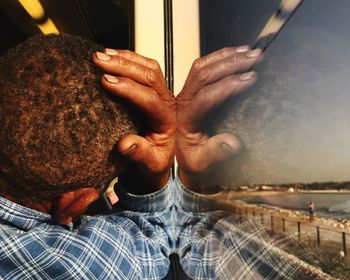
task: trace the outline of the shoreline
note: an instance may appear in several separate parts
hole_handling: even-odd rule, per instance
[[[315,218],[313,222],[309,223],[309,218],[307,214],[302,213],[303,210],[297,210],[282,208],[277,206],[262,204],[249,203],[242,200],[253,195],[249,194],[243,194],[233,196],[232,193],[222,193],[217,197],[215,199],[217,204],[222,206],[229,211],[236,209],[241,209],[246,210],[253,212],[262,213],[275,216],[280,218],[284,218],[295,222],[299,222],[310,225],[315,226],[319,226],[323,228],[335,231],[341,232],[346,231],[347,234],[350,234],[350,220],[330,218],[322,217],[318,217],[316,212]],[[263,192],[268,194],[281,194],[281,192]],[[261,192],[258,194],[261,195]]]
[[[315,220],[309,224],[309,217],[307,213],[307,209],[290,209],[268,204],[249,202],[245,202],[244,200],[250,197],[259,196],[286,195],[320,194],[350,194],[350,191],[338,191],[336,190],[328,191],[311,190],[299,192],[277,191],[273,191],[244,191],[240,192],[226,191],[221,192],[219,196],[220,204],[224,204],[227,206],[251,209],[251,211],[262,212],[278,216],[282,218],[286,218],[316,226],[321,226],[327,229],[330,229],[338,231],[346,231],[350,235],[350,219],[338,218],[331,217],[317,216],[317,208],[316,211]],[[318,213],[322,213],[322,208],[320,208]]]
[[[249,191],[240,191],[225,190],[221,191],[221,193],[222,197],[223,196],[229,197],[234,199],[235,197],[240,198],[244,198],[252,196],[259,196],[282,195],[280,194],[287,195],[293,195],[314,194],[340,194],[338,195],[350,194],[350,190],[301,190],[295,191],[281,190],[277,190]]]
[[[331,218],[319,217],[316,215],[313,222],[309,222],[309,216],[301,212],[301,210],[295,210],[287,209],[269,205],[248,203],[241,200],[237,200],[231,204],[236,205],[240,208],[246,208],[251,210],[255,210],[257,212],[264,212],[277,217],[284,218],[297,222],[301,222],[309,225],[314,227],[319,226],[323,228],[335,231],[343,232],[344,231],[350,235],[350,220],[342,220],[340,221],[336,219]]]
[[[288,239],[303,242],[309,246],[304,248],[315,248],[315,252],[321,248],[325,248],[325,254],[333,254],[333,259],[340,255],[339,262],[348,267],[350,260],[349,256],[344,257],[344,253],[341,248],[342,244],[341,233],[345,232],[346,236],[350,237],[350,220],[346,223],[331,219],[316,217],[314,221],[310,223],[308,215],[301,213],[300,211],[281,208],[275,206],[252,204],[237,199],[234,201],[223,196],[220,200],[216,202],[221,209],[234,213],[244,219],[248,219],[261,224],[267,231],[272,231],[272,234],[279,234],[284,236]],[[295,257],[292,262],[298,263],[309,276],[313,279],[348,279],[348,274],[344,274],[346,278],[340,277],[344,273],[337,274],[335,278],[329,272],[323,271],[319,263],[326,259],[332,266],[337,267],[334,263],[319,253],[319,259],[313,259],[315,262],[310,262],[286,248],[281,248],[281,254]],[[320,227],[321,247],[317,247],[317,241],[316,228]],[[326,231],[338,232],[337,239]],[[271,224],[270,216],[275,217],[273,227]],[[282,225],[282,219],[286,220]],[[297,227],[298,222],[301,226]]]

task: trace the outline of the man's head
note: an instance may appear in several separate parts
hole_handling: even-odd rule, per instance
[[[93,187],[101,189],[120,172],[121,164],[114,148],[121,136],[131,133],[135,133],[135,129],[125,109],[109,94],[99,84],[100,73],[91,61],[91,54],[102,48],[87,40],[69,35],[53,35],[49,36],[35,36],[11,50],[0,59],[0,193],[39,201],[45,198],[51,198],[61,193],[83,187]]]

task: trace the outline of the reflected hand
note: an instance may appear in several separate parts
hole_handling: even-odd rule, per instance
[[[131,161],[137,169],[129,169],[124,178],[128,185],[135,177],[139,180],[133,184],[136,187],[131,192],[138,193],[148,193],[159,189],[166,184],[169,176],[169,171],[173,161],[176,124],[176,114],[175,110],[176,104],[175,98],[171,92],[167,89],[166,83],[159,65],[156,61],[126,50],[116,50],[106,49],[104,53],[94,53],[93,58],[94,63],[109,75],[103,75],[101,82],[103,87],[113,94],[125,100],[143,114],[144,118],[144,132],[142,136],[134,135],[127,135],[120,140],[117,146],[118,151]],[[143,186],[136,186],[141,182]]]
[[[230,97],[235,95],[241,92],[253,84],[256,80],[256,76],[255,72],[243,73],[259,62],[262,58],[262,53],[260,49],[250,50],[248,46],[242,46],[237,48],[225,48],[198,59],[193,64],[184,86],[182,90],[176,98],[177,108],[177,122],[176,145],[175,152],[179,167],[180,176],[183,183],[188,187],[197,191],[205,185],[205,178],[215,166],[218,163],[236,154],[240,149],[240,144],[239,140],[229,133],[223,133],[213,136],[209,135],[208,128],[216,113]]]

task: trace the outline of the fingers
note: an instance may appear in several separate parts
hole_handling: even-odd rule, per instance
[[[141,111],[144,120],[143,137],[135,135],[129,135],[122,138],[117,145],[117,150],[133,163],[129,170],[133,170],[136,167],[137,172],[141,171],[142,177],[142,183],[151,185],[155,189],[164,185],[168,179],[169,169],[173,161],[174,149],[174,136],[176,129],[176,101],[174,96],[167,88],[166,83],[158,63],[155,61],[129,51],[123,50],[116,50],[106,49],[104,53],[95,53],[92,58],[96,65],[100,67],[106,73],[101,79],[102,86],[110,92],[119,97],[122,98],[135,107],[137,111]]]
[[[159,174],[163,173],[168,170],[172,163],[173,159],[166,150],[156,146],[144,138],[137,135],[127,135],[120,140],[117,145],[117,148],[120,153],[140,167],[146,173]]]
[[[128,135],[122,138],[121,138],[117,145],[117,148],[119,152],[127,158],[133,161],[138,162],[141,160],[143,162],[145,158],[149,156],[151,152],[151,148],[150,143],[149,143],[143,138],[137,135]]]
[[[246,48],[242,48],[240,52],[233,48],[234,49],[225,49],[213,54],[209,57],[203,57],[196,60],[193,64],[183,89],[180,94],[179,99],[188,100],[192,99],[197,93],[201,89],[206,86],[216,82],[230,75],[243,72],[251,68],[256,64],[262,60],[262,53],[260,49],[250,50]],[[224,58],[220,59],[219,60],[220,56]],[[247,51],[243,50],[247,49]]]
[[[165,80],[161,71],[158,64],[153,60],[134,54],[133,55],[129,52],[123,51],[118,51],[119,55],[110,55],[103,53],[98,52],[93,55],[92,58],[96,65],[100,67],[104,71],[110,74],[127,78],[148,87],[155,89],[156,91],[162,98],[167,99],[172,95],[168,89],[167,89]]]
[[[213,64],[221,60],[231,56],[235,54],[241,53],[245,53],[250,50],[250,47],[247,45],[242,45],[244,46],[236,47],[227,47],[213,52],[207,55],[200,58],[200,63],[204,64],[201,66],[205,66]]]
[[[127,50],[119,50],[106,48],[104,51],[107,55],[124,57],[124,58],[136,63],[152,69],[155,71],[157,71],[161,72],[161,69],[159,64],[156,60],[149,58],[143,56],[134,52]]]
[[[147,122],[150,128],[157,132],[166,132],[174,126],[176,121],[175,108],[175,99],[172,95],[169,100],[162,100],[155,90],[127,78],[111,76],[106,74],[101,79],[101,83],[105,89],[117,96],[124,99],[145,114]]]
[[[256,80],[256,72],[248,72],[243,74],[237,75],[232,75],[225,78],[200,90],[197,94],[192,101],[192,106],[193,110],[189,112],[188,117],[189,119],[193,120],[193,125],[196,126],[198,121],[204,118],[211,118],[211,112],[217,111],[229,98],[242,92],[254,84]]]
[[[242,54],[236,54],[214,63],[202,70],[204,73],[201,81],[200,82],[205,85],[210,84],[217,81],[222,79],[234,73],[241,73],[253,67],[257,63],[262,59],[261,54],[262,54],[260,49],[258,49]]]
[[[104,87],[106,89],[113,94],[128,101],[131,105],[132,104],[137,107],[144,112],[149,114],[152,113],[152,108],[154,111],[154,106],[159,102],[158,97],[156,92],[152,89],[127,78],[117,77],[111,75],[105,74],[101,79],[101,83]]]

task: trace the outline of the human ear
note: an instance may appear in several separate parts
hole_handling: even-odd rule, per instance
[[[84,213],[87,209],[90,204],[95,201],[100,197],[100,193],[94,188],[82,188],[77,190],[69,192],[64,193],[57,199],[56,206],[54,211],[54,215],[56,220],[59,224],[67,224],[75,219]]]

